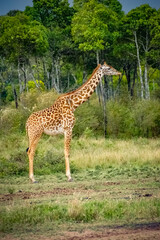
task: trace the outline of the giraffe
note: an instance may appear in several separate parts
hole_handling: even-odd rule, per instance
[[[28,135],[29,142],[29,146],[26,150],[29,158],[29,176],[30,180],[34,183],[36,182],[34,177],[33,168],[33,164],[34,156],[37,144],[43,132],[44,133],[50,135],[64,134],[64,152],[65,160],[66,174],[68,181],[72,181],[70,170],[69,157],[70,147],[70,143],[72,136],[72,130],[74,126],[75,119],[74,112],[78,106],[85,102],[93,93],[98,84],[104,75],[118,75],[122,74],[112,67],[108,65],[104,62],[104,65],[99,64],[95,69],[92,74],[90,78],[80,87],[78,89],[60,96],[54,103],[51,107],[45,109],[31,114],[26,123],[26,131]]]

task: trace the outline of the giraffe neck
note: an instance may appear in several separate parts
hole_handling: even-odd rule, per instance
[[[79,105],[80,105],[86,101],[93,93],[98,84],[103,76],[103,74],[101,70],[100,69],[100,65],[98,65],[96,69],[93,72],[91,76],[87,81],[86,83],[85,83],[79,88],[75,91],[70,93],[69,96],[71,102],[73,107],[72,107],[74,111]]]

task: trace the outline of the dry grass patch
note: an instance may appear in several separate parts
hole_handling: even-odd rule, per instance
[[[101,138],[96,140],[97,139],[90,139],[80,138],[78,141],[74,140],[72,149],[71,160],[75,163],[78,168],[93,168],[99,165],[103,165],[107,166],[114,165],[135,165],[150,164],[155,165],[160,163],[160,139],[149,139],[127,140],[120,140],[110,139],[106,140]]]

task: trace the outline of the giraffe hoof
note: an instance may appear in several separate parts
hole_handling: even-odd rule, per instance
[[[34,181],[31,183],[35,183],[33,184],[38,183],[38,181]]]
[[[71,182],[75,181],[71,178],[67,180],[69,181],[67,182]]]

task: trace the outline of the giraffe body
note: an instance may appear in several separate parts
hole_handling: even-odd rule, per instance
[[[70,168],[69,163],[69,157],[70,143],[72,136],[72,130],[74,126],[75,119],[74,114],[75,109],[84,102],[91,96],[99,82],[104,75],[121,75],[118,71],[105,63],[102,65],[99,64],[92,74],[90,78],[81,87],[74,91],[63,95],[58,98],[52,106],[48,108],[31,114],[27,121],[26,126],[26,130],[28,134],[29,142],[29,147],[27,152],[29,159],[29,177],[33,183],[35,181],[33,171],[33,161],[36,148],[38,142],[43,132],[50,135],[64,134],[64,148],[66,171],[66,175],[69,181],[71,180]]]

